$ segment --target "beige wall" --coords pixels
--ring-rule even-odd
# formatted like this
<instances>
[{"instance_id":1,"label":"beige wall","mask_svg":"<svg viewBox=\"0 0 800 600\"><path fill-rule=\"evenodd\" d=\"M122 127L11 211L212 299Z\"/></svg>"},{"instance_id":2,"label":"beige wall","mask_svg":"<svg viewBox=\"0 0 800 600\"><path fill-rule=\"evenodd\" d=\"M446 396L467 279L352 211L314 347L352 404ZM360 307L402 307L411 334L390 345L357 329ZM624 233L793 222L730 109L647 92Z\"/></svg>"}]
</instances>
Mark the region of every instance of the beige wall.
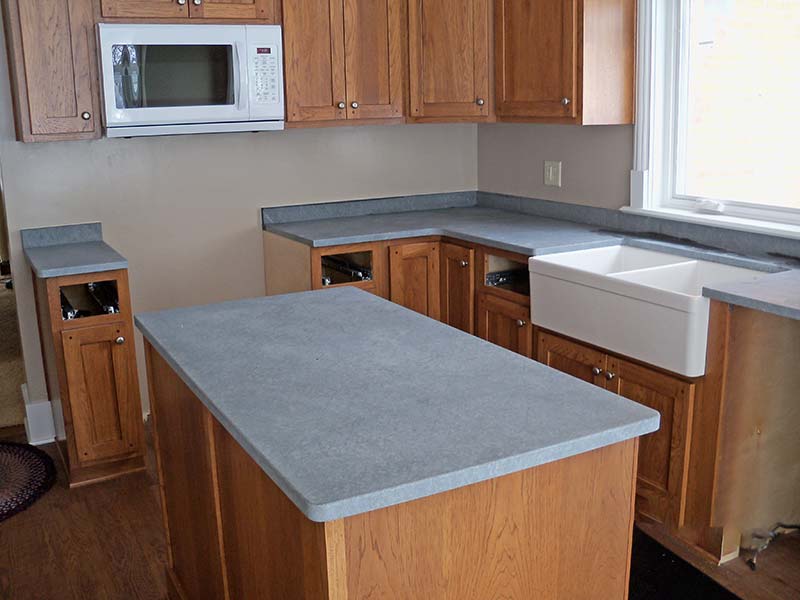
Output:
<instances>
[{"instance_id":1,"label":"beige wall","mask_svg":"<svg viewBox=\"0 0 800 600\"><path fill-rule=\"evenodd\" d=\"M20 249L19 230L23 228L101 220L106 240L129 259L134 309L142 311L253 296L264 294L263 267L259 209L264 206L446 191L475 190L477 185L475 125L421 125L302 130L268 133L170 137L166 138L25 144L14 142L9 86L4 43L0 44L0 160L20 309L20 321L30 400L46 399L30 280Z\"/></svg>"},{"instance_id":2,"label":"beige wall","mask_svg":"<svg viewBox=\"0 0 800 600\"><path fill-rule=\"evenodd\" d=\"M633 126L599 126L585 127L558 125L503 124L490 124L478 126L478 180L479 190L616 209L629 203L629 178L633 153ZM562 188L543 186L543 164L545 160L562 161Z\"/></svg>"}]
</instances>

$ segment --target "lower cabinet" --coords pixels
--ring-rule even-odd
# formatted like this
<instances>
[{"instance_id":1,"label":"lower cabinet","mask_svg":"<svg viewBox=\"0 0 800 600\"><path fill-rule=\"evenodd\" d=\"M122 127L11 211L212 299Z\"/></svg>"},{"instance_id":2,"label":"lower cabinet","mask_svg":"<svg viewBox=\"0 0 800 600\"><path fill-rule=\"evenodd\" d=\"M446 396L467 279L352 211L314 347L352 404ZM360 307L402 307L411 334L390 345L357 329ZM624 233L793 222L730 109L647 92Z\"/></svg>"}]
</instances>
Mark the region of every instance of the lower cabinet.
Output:
<instances>
[{"instance_id":1,"label":"lower cabinet","mask_svg":"<svg viewBox=\"0 0 800 600\"><path fill-rule=\"evenodd\" d=\"M683 525L686 505L686 490L692 415L696 384L691 381L665 373L548 332L536 331L536 358L544 364L599 386L658 411L661 416L661 425L658 431L642 437L640 441L637 487L637 514L641 516L676 529Z\"/></svg>"},{"instance_id":2,"label":"lower cabinet","mask_svg":"<svg viewBox=\"0 0 800 600\"><path fill-rule=\"evenodd\" d=\"M440 258L441 280L441 321L451 326L471 334L475 332L475 249L453 244L442 241Z\"/></svg>"},{"instance_id":3,"label":"lower cabinet","mask_svg":"<svg viewBox=\"0 0 800 600\"><path fill-rule=\"evenodd\" d=\"M435 319L440 319L440 242L416 242L389 246L390 292L390 300L405 307Z\"/></svg>"},{"instance_id":4,"label":"lower cabinet","mask_svg":"<svg viewBox=\"0 0 800 600\"><path fill-rule=\"evenodd\" d=\"M530 308L490 293L481 293L478 297L478 336L488 341L528 357L532 357L532 328L529 320Z\"/></svg>"}]
</instances>

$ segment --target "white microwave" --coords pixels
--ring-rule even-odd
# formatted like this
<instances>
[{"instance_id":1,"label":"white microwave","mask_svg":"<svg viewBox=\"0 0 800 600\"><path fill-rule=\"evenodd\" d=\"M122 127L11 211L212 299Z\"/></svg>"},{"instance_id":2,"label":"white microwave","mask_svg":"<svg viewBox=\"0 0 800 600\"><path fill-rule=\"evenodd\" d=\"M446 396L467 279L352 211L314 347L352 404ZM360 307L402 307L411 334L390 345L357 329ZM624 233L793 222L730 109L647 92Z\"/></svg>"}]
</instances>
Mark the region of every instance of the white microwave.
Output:
<instances>
[{"instance_id":1,"label":"white microwave","mask_svg":"<svg viewBox=\"0 0 800 600\"><path fill-rule=\"evenodd\" d=\"M235 25L107 24L98 24L98 37L104 101L104 120L108 137L125 137L218 132L279 130L284 128L283 59L281 27L273 25Z\"/></svg>"}]
</instances>

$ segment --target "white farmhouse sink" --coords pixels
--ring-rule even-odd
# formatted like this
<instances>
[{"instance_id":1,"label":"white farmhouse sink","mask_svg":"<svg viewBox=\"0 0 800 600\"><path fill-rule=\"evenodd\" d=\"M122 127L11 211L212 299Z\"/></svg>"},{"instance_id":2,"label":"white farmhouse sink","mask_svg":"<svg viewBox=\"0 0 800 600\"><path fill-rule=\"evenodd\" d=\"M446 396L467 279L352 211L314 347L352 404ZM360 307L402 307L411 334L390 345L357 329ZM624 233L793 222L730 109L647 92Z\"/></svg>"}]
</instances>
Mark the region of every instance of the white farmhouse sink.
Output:
<instances>
[{"instance_id":1,"label":"white farmhouse sink","mask_svg":"<svg viewBox=\"0 0 800 600\"><path fill-rule=\"evenodd\" d=\"M532 319L534 324L557 332L689 377L702 376L705 372L709 309L709 300L701 295L704 286L734 281L753 281L765 276L763 272L626 246L616 246L534 257L529 260Z\"/></svg>"}]
</instances>

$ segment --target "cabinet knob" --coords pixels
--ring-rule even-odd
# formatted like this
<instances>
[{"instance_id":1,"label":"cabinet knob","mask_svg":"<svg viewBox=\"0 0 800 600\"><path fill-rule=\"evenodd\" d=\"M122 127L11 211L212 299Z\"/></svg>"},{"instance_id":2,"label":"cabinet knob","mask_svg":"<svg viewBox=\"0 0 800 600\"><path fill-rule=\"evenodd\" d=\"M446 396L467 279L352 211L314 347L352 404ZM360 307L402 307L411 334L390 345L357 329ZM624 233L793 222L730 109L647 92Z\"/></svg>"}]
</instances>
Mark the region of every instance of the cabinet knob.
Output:
<instances>
[{"instance_id":1,"label":"cabinet knob","mask_svg":"<svg viewBox=\"0 0 800 600\"><path fill-rule=\"evenodd\" d=\"M192 0L193 4L196 6L198 6L202 4L202 0Z\"/></svg>"},{"instance_id":2,"label":"cabinet knob","mask_svg":"<svg viewBox=\"0 0 800 600\"><path fill-rule=\"evenodd\" d=\"M351 107L354 109L358 109L359 107L359 103L355 101L351 102Z\"/></svg>"},{"instance_id":3,"label":"cabinet knob","mask_svg":"<svg viewBox=\"0 0 800 600\"><path fill-rule=\"evenodd\" d=\"M594 376L598 376L602 374L603 372L603 370L598 367L593 367L592 370L592 372Z\"/></svg>"},{"instance_id":4,"label":"cabinet knob","mask_svg":"<svg viewBox=\"0 0 800 600\"><path fill-rule=\"evenodd\" d=\"M571 101L569 98L565 97L563 99L562 97L561 104L565 107L569 105Z\"/></svg>"},{"instance_id":5,"label":"cabinet knob","mask_svg":"<svg viewBox=\"0 0 800 600\"><path fill-rule=\"evenodd\" d=\"M344 102L340 102L337 104L337 108L340 109L345 109L346 107L346 103Z\"/></svg>"},{"instance_id":6,"label":"cabinet knob","mask_svg":"<svg viewBox=\"0 0 800 600\"><path fill-rule=\"evenodd\" d=\"M479 106L483 106L485 104L485 100L482 98L477 98L476 100L476 104Z\"/></svg>"},{"instance_id":7,"label":"cabinet knob","mask_svg":"<svg viewBox=\"0 0 800 600\"><path fill-rule=\"evenodd\" d=\"M517 326L521 328L526 326L527 324L526 320L520 319L516 321L517 325Z\"/></svg>"},{"instance_id":8,"label":"cabinet knob","mask_svg":"<svg viewBox=\"0 0 800 600\"><path fill-rule=\"evenodd\" d=\"M91 118L91 113L87 111L81 113L81 118L86 121L90 120Z\"/></svg>"},{"instance_id":9,"label":"cabinet knob","mask_svg":"<svg viewBox=\"0 0 800 600\"><path fill-rule=\"evenodd\" d=\"M177 4L181 6L185 5L187 0L177 0Z\"/></svg>"},{"instance_id":10,"label":"cabinet knob","mask_svg":"<svg viewBox=\"0 0 800 600\"><path fill-rule=\"evenodd\" d=\"M469 262L465 260L463 260L460 262L460 266L463 268L465 268L469 266Z\"/></svg>"},{"instance_id":11,"label":"cabinet knob","mask_svg":"<svg viewBox=\"0 0 800 600\"><path fill-rule=\"evenodd\" d=\"M125 338L122 336L120 336L115 339L115 343L118 345L121 345L125 343Z\"/></svg>"},{"instance_id":12,"label":"cabinet knob","mask_svg":"<svg viewBox=\"0 0 800 600\"><path fill-rule=\"evenodd\" d=\"M605 378L609 381L613 380L614 379L616 375L614 373L610 372L606 372L605 374Z\"/></svg>"}]
</instances>

